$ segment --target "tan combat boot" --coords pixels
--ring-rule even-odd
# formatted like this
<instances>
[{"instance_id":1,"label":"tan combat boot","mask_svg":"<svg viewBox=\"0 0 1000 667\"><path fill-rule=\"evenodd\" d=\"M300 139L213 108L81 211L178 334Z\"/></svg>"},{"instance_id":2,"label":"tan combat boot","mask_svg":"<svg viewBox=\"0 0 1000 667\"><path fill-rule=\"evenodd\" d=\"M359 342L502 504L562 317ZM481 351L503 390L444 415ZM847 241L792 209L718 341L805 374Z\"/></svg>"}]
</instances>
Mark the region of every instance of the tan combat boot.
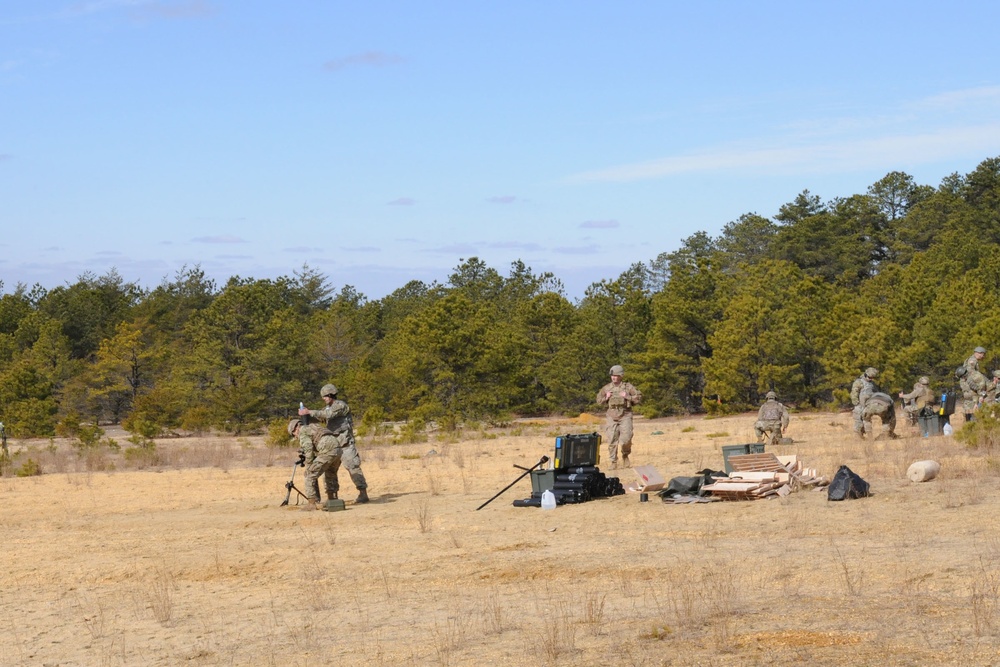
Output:
<instances>
[{"instance_id":1,"label":"tan combat boot","mask_svg":"<svg viewBox=\"0 0 1000 667\"><path fill-rule=\"evenodd\" d=\"M319 509L318 502L314 500L310 500L302 507L302 511L315 511Z\"/></svg>"}]
</instances>

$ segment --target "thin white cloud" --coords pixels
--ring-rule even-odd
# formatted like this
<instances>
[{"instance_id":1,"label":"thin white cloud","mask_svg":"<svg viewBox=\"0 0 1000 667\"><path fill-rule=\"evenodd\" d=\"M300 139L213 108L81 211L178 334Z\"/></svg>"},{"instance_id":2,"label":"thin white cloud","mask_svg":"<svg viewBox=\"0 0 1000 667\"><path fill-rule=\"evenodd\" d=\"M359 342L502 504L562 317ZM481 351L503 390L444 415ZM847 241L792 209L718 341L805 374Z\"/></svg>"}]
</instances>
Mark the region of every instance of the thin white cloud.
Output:
<instances>
[{"instance_id":1,"label":"thin white cloud","mask_svg":"<svg viewBox=\"0 0 1000 667\"><path fill-rule=\"evenodd\" d=\"M231 235L219 235L215 236L206 236L193 238L191 242L211 244L239 244L246 243L246 241L239 237Z\"/></svg>"},{"instance_id":2,"label":"thin white cloud","mask_svg":"<svg viewBox=\"0 0 1000 667\"><path fill-rule=\"evenodd\" d=\"M984 86L974 88L952 91L928 97L919 102L917 106L948 110L954 110L972 105L977 106L995 106L1000 105L1000 86Z\"/></svg>"},{"instance_id":3,"label":"thin white cloud","mask_svg":"<svg viewBox=\"0 0 1000 667\"><path fill-rule=\"evenodd\" d=\"M382 67L397 64L403 62L403 58L397 55L376 51L363 52L327 61L323 64L323 68L328 71L340 71L347 68L354 67Z\"/></svg>"},{"instance_id":4,"label":"thin white cloud","mask_svg":"<svg viewBox=\"0 0 1000 667\"><path fill-rule=\"evenodd\" d=\"M585 255L596 254L600 252L600 247L595 244L594 245L582 246L566 246L552 248L553 252L560 254L573 255Z\"/></svg>"},{"instance_id":5,"label":"thin white cloud","mask_svg":"<svg viewBox=\"0 0 1000 667\"><path fill-rule=\"evenodd\" d=\"M587 229L611 229L620 227L620 223L616 220L591 220L580 223L579 227Z\"/></svg>"},{"instance_id":6,"label":"thin white cloud","mask_svg":"<svg viewBox=\"0 0 1000 667\"><path fill-rule=\"evenodd\" d=\"M478 253L477 247L471 244L459 243L433 248L429 248L421 252L465 255L474 255Z\"/></svg>"},{"instance_id":7,"label":"thin white cloud","mask_svg":"<svg viewBox=\"0 0 1000 667\"><path fill-rule=\"evenodd\" d=\"M375 253L382 252L382 249L377 247L371 246L357 246L353 247L344 247L344 250L351 252L371 253Z\"/></svg>"},{"instance_id":8,"label":"thin white cloud","mask_svg":"<svg viewBox=\"0 0 1000 667\"><path fill-rule=\"evenodd\" d=\"M629 182L702 172L751 169L758 173L795 171L799 173L831 173L879 167L922 164L968 156L979 156L1000 151L1000 122L947 128L930 132L841 141L829 141L806 145L749 148L719 147L704 151L576 174L567 179L572 182Z\"/></svg>"},{"instance_id":9,"label":"thin white cloud","mask_svg":"<svg viewBox=\"0 0 1000 667\"><path fill-rule=\"evenodd\" d=\"M494 249L507 249L533 251L536 251L544 249L539 244L513 241L506 241L504 242L491 242L485 243L485 246Z\"/></svg>"},{"instance_id":10,"label":"thin white cloud","mask_svg":"<svg viewBox=\"0 0 1000 667\"><path fill-rule=\"evenodd\" d=\"M387 205L396 206L412 206L416 204L416 200L412 198L408 197L401 197L391 201Z\"/></svg>"}]
</instances>

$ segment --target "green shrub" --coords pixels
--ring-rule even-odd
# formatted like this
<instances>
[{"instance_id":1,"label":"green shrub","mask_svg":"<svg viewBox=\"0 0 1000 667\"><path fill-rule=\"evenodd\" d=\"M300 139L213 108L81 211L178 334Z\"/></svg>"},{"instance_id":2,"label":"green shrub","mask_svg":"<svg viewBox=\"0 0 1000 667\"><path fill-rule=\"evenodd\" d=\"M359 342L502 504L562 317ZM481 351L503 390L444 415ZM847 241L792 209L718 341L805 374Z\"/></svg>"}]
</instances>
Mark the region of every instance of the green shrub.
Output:
<instances>
[{"instance_id":1,"label":"green shrub","mask_svg":"<svg viewBox=\"0 0 1000 667\"><path fill-rule=\"evenodd\" d=\"M407 444L412 443L427 442L428 438L426 431L426 422L421 418L417 417L406 422L400 430L399 434L394 441L398 444Z\"/></svg>"},{"instance_id":2,"label":"green shrub","mask_svg":"<svg viewBox=\"0 0 1000 667\"><path fill-rule=\"evenodd\" d=\"M1000 450L1000 405L983 406L976 414L976 419L970 423L965 424L955 435L956 439L971 448L980 449L990 453Z\"/></svg>"},{"instance_id":3,"label":"green shrub","mask_svg":"<svg viewBox=\"0 0 1000 667\"><path fill-rule=\"evenodd\" d=\"M15 473L17 477L26 477L42 475L42 470L40 465L33 458L28 458Z\"/></svg>"},{"instance_id":4,"label":"green shrub","mask_svg":"<svg viewBox=\"0 0 1000 667\"><path fill-rule=\"evenodd\" d=\"M282 419L270 422L267 426L265 436L265 446L273 448L282 448L297 447L298 443L287 433L287 425L290 419Z\"/></svg>"}]
</instances>

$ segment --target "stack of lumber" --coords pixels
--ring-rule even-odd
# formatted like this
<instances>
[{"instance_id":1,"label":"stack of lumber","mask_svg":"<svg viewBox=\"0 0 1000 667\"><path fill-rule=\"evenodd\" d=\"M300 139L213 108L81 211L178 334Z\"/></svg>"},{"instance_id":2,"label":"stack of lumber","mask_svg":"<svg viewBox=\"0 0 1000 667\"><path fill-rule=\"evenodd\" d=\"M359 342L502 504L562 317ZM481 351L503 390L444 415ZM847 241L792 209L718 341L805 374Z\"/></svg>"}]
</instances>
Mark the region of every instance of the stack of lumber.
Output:
<instances>
[{"instance_id":1,"label":"stack of lumber","mask_svg":"<svg viewBox=\"0 0 1000 667\"><path fill-rule=\"evenodd\" d=\"M724 500L750 500L788 496L793 490L807 486L823 485L829 482L817 474L815 469L803 466L796 455L776 456L770 452L729 457L729 463L733 469L728 478L718 478L715 483L702 487L702 490Z\"/></svg>"}]
</instances>

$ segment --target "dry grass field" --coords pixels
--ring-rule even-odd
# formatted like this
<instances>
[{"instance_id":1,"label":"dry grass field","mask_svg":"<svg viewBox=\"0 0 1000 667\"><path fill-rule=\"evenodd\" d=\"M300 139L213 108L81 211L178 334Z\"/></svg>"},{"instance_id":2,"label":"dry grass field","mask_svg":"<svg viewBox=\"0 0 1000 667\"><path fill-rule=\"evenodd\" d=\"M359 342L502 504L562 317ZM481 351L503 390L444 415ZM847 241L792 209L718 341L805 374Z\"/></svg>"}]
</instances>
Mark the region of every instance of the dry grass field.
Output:
<instances>
[{"instance_id":1,"label":"dry grass field","mask_svg":"<svg viewBox=\"0 0 1000 667\"><path fill-rule=\"evenodd\" d=\"M864 442L852 439L849 414L794 414L790 434L797 443L780 447L829 477L844 463L872 484L872 498L828 503L825 492L800 491L780 500L672 505L632 494L549 510L513 507L511 501L531 495L527 478L479 512L474 509L521 474L514 464L529 466L552 452L555 435L600 429L585 420L540 420L497 431L407 445L360 444L373 502L341 512L306 512L282 506L294 451L267 449L259 438L178 439L157 441L160 464L142 470L110 469L111 454L78 455L65 442L12 442L41 464L44 475L0 478L3 565L0 577L0 664L14 666L275 665L1000 665L1000 464L993 454L967 449L951 438L918 438L903 425L901 440ZM652 464L667 478L722 466L721 446L752 441L753 415L637 421L633 464ZM913 484L904 475L911 462L929 458L941 462L941 475L931 482ZM634 473L617 471L627 485Z\"/></svg>"}]
</instances>

